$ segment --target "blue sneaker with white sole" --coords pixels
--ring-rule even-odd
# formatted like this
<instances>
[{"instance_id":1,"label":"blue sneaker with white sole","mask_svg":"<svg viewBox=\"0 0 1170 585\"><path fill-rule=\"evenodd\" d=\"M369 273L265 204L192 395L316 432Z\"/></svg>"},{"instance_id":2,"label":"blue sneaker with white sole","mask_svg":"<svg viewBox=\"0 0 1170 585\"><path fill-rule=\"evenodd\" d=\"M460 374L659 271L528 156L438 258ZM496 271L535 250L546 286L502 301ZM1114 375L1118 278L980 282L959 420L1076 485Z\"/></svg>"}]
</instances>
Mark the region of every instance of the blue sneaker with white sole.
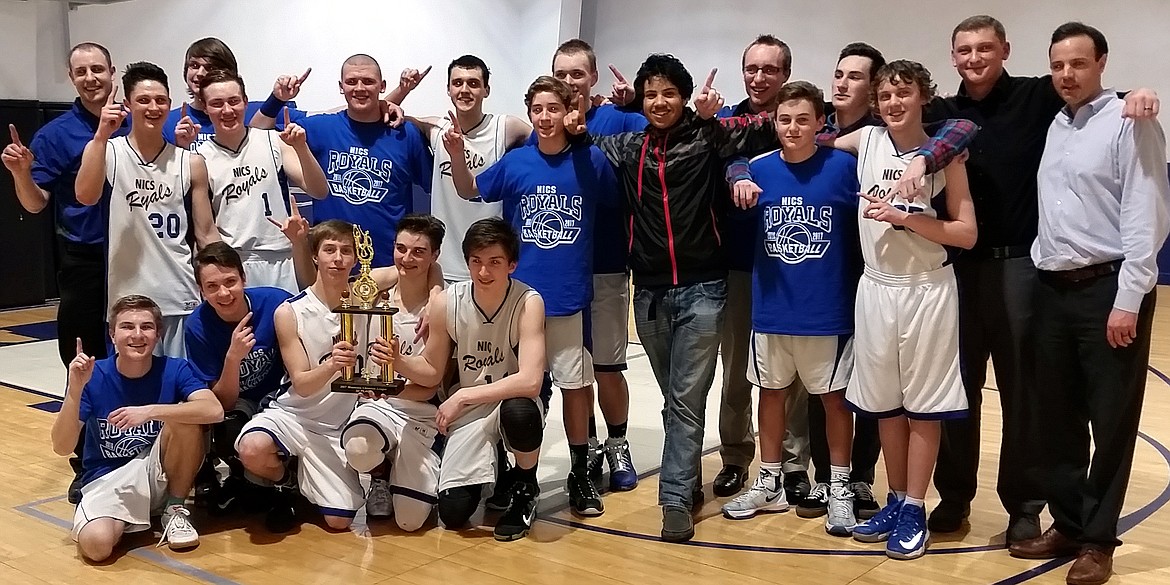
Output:
<instances>
[{"instance_id":1,"label":"blue sneaker with white sole","mask_svg":"<svg viewBox=\"0 0 1170 585\"><path fill-rule=\"evenodd\" d=\"M903 505L896 526L888 538L886 552L888 557L900 560L909 560L918 558L924 555L928 547L930 539L930 534L926 524L926 515L924 507L915 505Z\"/></svg>"},{"instance_id":2,"label":"blue sneaker with white sole","mask_svg":"<svg viewBox=\"0 0 1170 585\"><path fill-rule=\"evenodd\" d=\"M858 541L868 543L875 543L885 541L894 530L898 522L903 502L892 493L887 496L887 504L878 513L868 520L855 526L852 533L853 538Z\"/></svg>"}]
</instances>

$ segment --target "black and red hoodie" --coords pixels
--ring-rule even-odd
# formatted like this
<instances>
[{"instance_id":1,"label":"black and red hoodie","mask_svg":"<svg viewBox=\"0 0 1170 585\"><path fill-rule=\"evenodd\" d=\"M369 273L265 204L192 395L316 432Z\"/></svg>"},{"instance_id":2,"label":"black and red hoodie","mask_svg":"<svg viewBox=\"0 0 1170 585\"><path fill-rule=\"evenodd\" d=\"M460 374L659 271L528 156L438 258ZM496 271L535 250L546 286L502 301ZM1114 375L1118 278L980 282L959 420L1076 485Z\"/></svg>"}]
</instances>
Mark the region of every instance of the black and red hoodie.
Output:
<instances>
[{"instance_id":1,"label":"black and red hoodie","mask_svg":"<svg viewBox=\"0 0 1170 585\"><path fill-rule=\"evenodd\" d=\"M629 263L635 285L650 288L665 288L725 278L727 271L719 230L721 222L717 215L724 206L716 198L727 198L727 187L723 177L726 160L742 153L759 152L777 148L778 142L773 122L767 116L756 116L703 120L690 109L685 109L680 121L669 129L661 130L649 125L645 131L591 137L614 165L626 196L628 215L627 233L630 249Z\"/></svg>"}]
</instances>

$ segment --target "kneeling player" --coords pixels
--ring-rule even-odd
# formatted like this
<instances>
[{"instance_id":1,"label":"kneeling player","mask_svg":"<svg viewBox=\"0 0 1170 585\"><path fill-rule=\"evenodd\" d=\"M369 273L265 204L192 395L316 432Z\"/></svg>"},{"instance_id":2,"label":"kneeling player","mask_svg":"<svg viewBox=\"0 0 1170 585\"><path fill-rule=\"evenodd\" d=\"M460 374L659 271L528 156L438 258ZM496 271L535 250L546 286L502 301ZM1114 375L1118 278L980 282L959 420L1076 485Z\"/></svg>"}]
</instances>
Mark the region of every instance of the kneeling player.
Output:
<instances>
[{"instance_id":1,"label":"kneeling player","mask_svg":"<svg viewBox=\"0 0 1170 585\"><path fill-rule=\"evenodd\" d=\"M929 542L924 503L939 445L941 419L966 417L967 403L959 368L957 286L951 263L951 247L971 248L976 241L977 229L964 164L952 161L944 170L925 177L925 201L893 197L894 178L906 172L909 155L928 140L921 123L922 108L932 97L933 88L928 71L917 62L893 61L880 69L874 82L879 113L887 127L868 127L835 142L837 146L859 152L858 174L863 198L859 207L859 229L865 268L858 287L856 306L855 374L850 381L846 399L860 414L877 417L890 490L887 504L876 516L854 528L854 538L864 542L887 541L886 552L891 558L910 559L924 555Z\"/></svg>"},{"instance_id":2,"label":"kneeling player","mask_svg":"<svg viewBox=\"0 0 1170 585\"><path fill-rule=\"evenodd\" d=\"M145 296L131 295L115 300L109 316L115 355L98 361L84 354L77 339L77 355L70 363L66 395L52 427L53 450L62 456L71 454L83 427L88 432L83 459L83 500L76 508L72 533L82 555L93 562L107 559L124 533L150 529L152 513L162 512L163 539L175 550L198 546L199 536L189 521L185 501L204 453L203 425L222 421L223 409L205 383L198 378L186 360L151 356L161 334L162 316L158 305Z\"/></svg>"},{"instance_id":3,"label":"kneeling player","mask_svg":"<svg viewBox=\"0 0 1170 585\"><path fill-rule=\"evenodd\" d=\"M495 528L496 540L508 541L525 537L534 521L539 490L536 473L547 404L539 397L545 362L544 305L539 293L511 277L519 257L519 239L510 226L498 217L476 221L465 235L462 250L473 279L455 284L433 298L428 308L431 320L426 346L420 356L395 355L395 367L404 377L424 386L437 386L445 376L449 361L454 353L459 386L443 394L436 420L439 431L447 436L439 482L438 510L440 519L449 530L463 527L478 507L483 485L496 479L496 444L501 438L517 460L509 505Z\"/></svg>"},{"instance_id":4,"label":"kneeling player","mask_svg":"<svg viewBox=\"0 0 1170 585\"><path fill-rule=\"evenodd\" d=\"M212 454L229 465L230 475L224 482L223 490L214 495L214 504L219 512L226 511L237 500L246 486L243 467L234 448L235 442L245 424L259 412L263 399L278 390L285 373L275 330L274 317L277 308L292 296L283 289L266 286L248 287L244 263L235 249L223 242L214 242L198 252L194 259L194 273L204 301L185 321L185 339L189 359L197 374L208 384L225 410L224 422L212 427ZM218 491L218 482L210 457L200 471L196 497Z\"/></svg>"},{"instance_id":5,"label":"kneeling player","mask_svg":"<svg viewBox=\"0 0 1170 585\"><path fill-rule=\"evenodd\" d=\"M826 531L836 535L849 535L856 524L852 494L848 487L853 420L843 396L852 368L853 305L860 264L856 215L857 197L856 158L844 152L816 146L816 136L825 123L823 93L809 82L792 82L779 90L776 127L783 149L760 155L751 161L751 174L762 189L758 203L758 242L754 256L752 314L753 335L749 350L747 379L761 388L759 411L761 466L755 485L722 508L728 518L748 518L760 512L788 509L781 469L785 414L784 392L799 376L810 394L819 395L825 407L827 443L830 451L831 481ZM803 234L803 244L791 243Z\"/></svg>"},{"instance_id":6,"label":"kneeling player","mask_svg":"<svg viewBox=\"0 0 1170 585\"><path fill-rule=\"evenodd\" d=\"M340 332L339 315L333 312L348 289L348 276L355 263L355 245L352 225L339 220L329 220L314 226L309 234L317 275L313 284L278 308L275 313L276 334L287 375L280 392L269 407L256 416L244 427L236 441L236 448L246 469L256 476L276 483L277 495L265 523L272 532L286 532L295 525L295 517L291 495L295 483L306 498L320 508L329 527L336 530L346 530L364 500L358 474L346 464L340 440L341 431L356 406L358 395L331 392L330 384L344 368L358 365L354 346L364 346L364 339L353 345L344 341L333 342ZM288 459L293 457L299 458L299 479Z\"/></svg>"},{"instance_id":7,"label":"kneeling player","mask_svg":"<svg viewBox=\"0 0 1170 585\"><path fill-rule=\"evenodd\" d=\"M393 514L399 527L409 532L420 529L436 503L442 441L435 424L436 407L429 402L435 395L435 387L426 387L407 381L404 390L396 396L364 401L357 407L341 435L347 462L357 471L371 474L371 483L366 502L367 517L384 517ZM441 222L430 215L407 215L397 225L394 259L398 282L390 291L391 304L400 311L393 317L394 335L402 355L421 355L425 344L416 340L416 328L426 308L432 287L428 277L437 261L445 230ZM380 338L370 354L380 361L391 359L390 354L382 351L386 340Z\"/></svg>"}]
</instances>

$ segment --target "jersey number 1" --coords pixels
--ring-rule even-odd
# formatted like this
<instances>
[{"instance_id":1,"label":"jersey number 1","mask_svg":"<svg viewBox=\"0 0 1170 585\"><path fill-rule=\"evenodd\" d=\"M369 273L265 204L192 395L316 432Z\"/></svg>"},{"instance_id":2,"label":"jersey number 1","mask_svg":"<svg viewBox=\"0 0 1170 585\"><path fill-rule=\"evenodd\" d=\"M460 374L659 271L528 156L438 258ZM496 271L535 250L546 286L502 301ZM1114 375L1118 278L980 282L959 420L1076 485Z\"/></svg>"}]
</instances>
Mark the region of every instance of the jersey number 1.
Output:
<instances>
[{"instance_id":1,"label":"jersey number 1","mask_svg":"<svg viewBox=\"0 0 1170 585\"><path fill-rule=\"evenodd\" d=\"M264 206L266 218L267 217L272 215L271 209L268 197L268 193L263 193L261 196ZM291 209L290 198L282 196L286 212L286 215L291 215Z\"/></svg>"}]
</instances>

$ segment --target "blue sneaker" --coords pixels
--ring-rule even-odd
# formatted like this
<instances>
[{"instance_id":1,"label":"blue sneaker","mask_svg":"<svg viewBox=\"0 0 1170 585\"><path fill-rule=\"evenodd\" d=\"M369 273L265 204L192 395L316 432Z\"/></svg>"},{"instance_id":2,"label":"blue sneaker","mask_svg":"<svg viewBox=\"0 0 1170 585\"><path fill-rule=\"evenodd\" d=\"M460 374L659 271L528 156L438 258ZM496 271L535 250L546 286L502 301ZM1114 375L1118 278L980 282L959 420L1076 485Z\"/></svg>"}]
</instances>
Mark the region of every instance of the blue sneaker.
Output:
<instances>
[{"instance_id":1,"label":"blue sneaker","mask_svg":"<svg viewBox=\"0 0 1170 585\"><path fill-rule=\"evenodd\" d=\"M632 490L638 485L638 475L633 466L628 441L624 438L619 439L607 439L603 448L610 470L610 491L627 491Z\"/></svg>"},{"instance_id":2,"label":"blue sneaker","mask_svg":"<svg viewBox=\"0 0 1170 585\"><path fill-rule=\"evenodd\" d=\"M885 541L894 530L897 525L903 502L892 493L888 495L886 506L870 519L855 526L852 533L854 539L861 542L874 543Z\"/></svg>"},{"instance_id":3,"label":"blue sneaker","mask_svg":"<svg viewBox=\"0 0 1170 585\"><path fill-rule=\"evenodd\" d=\"M888 538L886 553L888 557L901 560L909 560L919 558L925 554L930 540L930 534L926 524L926 515L924 507L918 506L903 505L895 528Z\"/></svg>"}]
</instances>

